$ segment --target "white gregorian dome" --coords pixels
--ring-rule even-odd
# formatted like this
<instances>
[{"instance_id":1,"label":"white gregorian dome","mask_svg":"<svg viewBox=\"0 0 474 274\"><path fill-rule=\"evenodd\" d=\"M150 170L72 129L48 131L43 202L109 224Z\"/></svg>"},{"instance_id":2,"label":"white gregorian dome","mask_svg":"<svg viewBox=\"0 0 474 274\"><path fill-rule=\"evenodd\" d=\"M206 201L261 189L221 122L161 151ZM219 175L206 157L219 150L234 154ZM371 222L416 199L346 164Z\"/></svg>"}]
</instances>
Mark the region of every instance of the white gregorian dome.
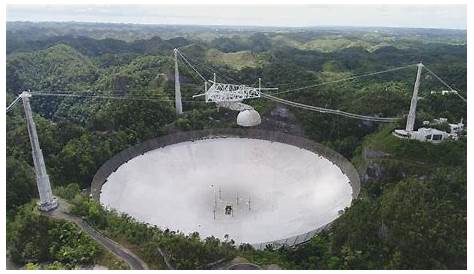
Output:
<instances>
[{"instance_id":1,"label":"white gregorian dome","mask_svg":"<svg viewBox=\"0 0 474 274\"><path fill-rule=\"evenodd\" d=\"M240 111L237 117L237 124L241 126L247 127L256 126L260 124L261 123L261 119L259 114L256 110L252 109L251 109Z\"/></svg>"}]
</instances>

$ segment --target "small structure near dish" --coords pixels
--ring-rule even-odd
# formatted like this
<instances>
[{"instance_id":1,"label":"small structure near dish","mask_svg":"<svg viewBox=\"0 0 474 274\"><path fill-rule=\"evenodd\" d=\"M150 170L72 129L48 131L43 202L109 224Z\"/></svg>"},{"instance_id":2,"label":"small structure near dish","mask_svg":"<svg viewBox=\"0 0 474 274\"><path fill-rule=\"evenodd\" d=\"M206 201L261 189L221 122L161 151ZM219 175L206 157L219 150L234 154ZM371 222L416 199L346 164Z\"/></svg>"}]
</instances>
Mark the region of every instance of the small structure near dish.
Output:
<instances>
[{"instance_id":1,"label":"small structure near dish","mask_svg":"<svg viewBox=\"0 0 474 274\"><path fill-rule=\"evenodd\" d=\"M433 122L425 121L423 123L423 127L417 129L409 132L405 130L396 129L393 133L396 137L403 139L412 139L425 142L440 143L446 140L458 140L462 134L464 129L464 125L462 121L456 124L448 123L446 118L433 119L435 120ZM446 124L449 128L449 132L434 128L429 126L443 125L441 124Z\"/></svg>"},{"instance_id":2,"label":"small structure near dish","mask_svg":"<svg viewBox=\"0 0 474 274\"><path fill-rule=\"evenodd\" d=\"M417 74L415 83L409 112L405 129L395 129L392 134L401 139L409 139L433 143L440 143L449 139L454 140L458 140L464 129L464 125L462 121L456 124L449 124L446 118L435 119L431 124L428 120L423 122L423 127L416 130L414 129L416 114L417 102L420 98L418 95L423 64L421 62L417 65L418 67ZM445 124L449 127L449 132L434 128L428 127L431 125L435 126ZM452 93L457 94L457 91L453 90L449 91L443 90L442 93L443 95Z\"/></svg>"},{"instance_id":3,"label":"small structure near dish","mask_svg":"<svg viewBox=\"0 0 474 274\"><path fill-rule=\"evenodd\" d=\"M440 94L444 96L444 95L457 94L458 94L458 91L454 90L449 90L433 91L434 90L430 91L430 93L431 95L436 94Z\"/></svg>"}]
</instances>

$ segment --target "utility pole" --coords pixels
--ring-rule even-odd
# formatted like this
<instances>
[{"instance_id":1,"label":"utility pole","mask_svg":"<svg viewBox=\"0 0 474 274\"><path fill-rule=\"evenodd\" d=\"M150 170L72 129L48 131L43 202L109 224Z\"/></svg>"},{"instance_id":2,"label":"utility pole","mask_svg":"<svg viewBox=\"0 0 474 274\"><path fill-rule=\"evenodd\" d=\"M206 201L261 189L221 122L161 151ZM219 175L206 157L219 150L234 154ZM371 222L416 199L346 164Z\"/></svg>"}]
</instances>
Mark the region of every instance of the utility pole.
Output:
<instances>
[{"instance_id":1,"label":"utility pole","mask_svg":"<svg viewBox=\"0 0 474 274\"><path fill-rule=\"evenodd\" d=\"M37 134L35 123L32 116L32 111L30 106L29 99L32 96L30 92L24 91L20 96L23 103L29 136L32 148L32 154L36 177L37 184L40 200L38 206L41 211L49 211L53 210L58 207L58 203L55 197L53 197L50 183L48 174L47 173L43 156L40 146Z\"/></svg>"},{"instance_id":2,"label":"utility pole","mask_svg":"<svg viewBox=\"0 0 474 274\"><path fill-rule=\"evenodd\" d=\"M179 76L178 61L177 57L178 53L178 49L175 48L174 50L175 66L175 100L176 114L178 115L182 114L182 107L181 96L180 85Z\"/></svg>"},{"instance_id":3,"label":"utility pole","mask_svg":"<svg viewBox=\"0 0 474 274\"><path fill-rule=\"evenodd\" d=\"M420 62L417 66L418 67L417 74L412 97L411 102L409 113L407 119L406 129L404 129L408 132L413 131L416 115L416 110L418 97L418 93L420 84L420 78L423 66L424 65Z\"/></svg>"}]
</instances>

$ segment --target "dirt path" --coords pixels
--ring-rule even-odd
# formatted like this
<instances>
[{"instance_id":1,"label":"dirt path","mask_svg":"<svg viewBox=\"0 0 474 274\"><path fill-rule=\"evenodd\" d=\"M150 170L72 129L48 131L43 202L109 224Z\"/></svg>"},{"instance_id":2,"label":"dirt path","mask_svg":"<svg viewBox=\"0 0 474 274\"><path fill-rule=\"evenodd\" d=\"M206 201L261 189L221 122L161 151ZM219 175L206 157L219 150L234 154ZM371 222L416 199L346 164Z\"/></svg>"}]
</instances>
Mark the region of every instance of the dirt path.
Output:
<instances>
[{"instance_id":1,"label":"dirt path","mask_svg":"<svg viewBox=\"0 0 474 274\"><path fill-rule=\"evenodd\" d=\"M45 213L45 215L55 218L61 219L72 222L79 226L80 229L85 232L89 235L98 243L128 264L132 270L147 270L148 268L145 262L128 249L124 247L112 240L106 237L100 233L80 218L69 214L69 204L63 200L59 200L60 205L59 208L51 212Z\"/></svg>"}]
</instances>

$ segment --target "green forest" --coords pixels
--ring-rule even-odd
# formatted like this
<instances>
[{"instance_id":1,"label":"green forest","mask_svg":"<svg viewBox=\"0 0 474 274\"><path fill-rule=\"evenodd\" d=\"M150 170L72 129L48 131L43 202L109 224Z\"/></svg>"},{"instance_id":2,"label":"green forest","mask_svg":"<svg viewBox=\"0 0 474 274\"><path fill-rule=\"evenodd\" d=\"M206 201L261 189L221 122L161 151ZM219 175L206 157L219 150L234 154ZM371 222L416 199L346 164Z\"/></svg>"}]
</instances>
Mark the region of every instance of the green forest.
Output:
<instances>
[{"instance_id":1,"label":"green forest","mask_svg":"<svg viewBox=\"0 0 474 274\"><path fill-rule=\"evenodd\" d=\"M276 265L284 269L467 269L467 138L435 144L398 139L390 133L396 128L405 128L417 67L281 94L282 98L310 105L342 110L359 114L403 118L397 123L387 124L364 121L288 107L295 118L284 123L300 129L298 134L332 148L350 160L358 170L362 179L361 194L331 226L306 243L297 246L256 250L249 245L236 246L232 239L202 238L196 233L187 235L142 223L127 215L105 209L90 197L88 192L93 177L102 164L118 152L149 139L177 132L213 128L236 127L235 113L191 97L203 92L204 84L185 63L180 63L184 114L176 116L174 104L174 68L173 49L178 47L208 80L215 71L219 80L256 86L259 77L265 87L278 87L280 91L341 79L356 75L422 62L459 92L460 96L467 97L467 49L465 31L428 29L362 28L326 28L288 29L260 28L240 30L230 27L219 28L99 24L7 22L6 96L8 105L23 91L51 94L68 94L147 98L152 100L111 100L89 97L32 96L31 102L40 142L54 194L71 204L71 212L108 237L132 250L153 269L166 269L166 265L157 249L162 248L176 269L209 269L217 262L239 257L261 266ZM18 104L6 116L6 160L7 252L13 263L27 269L75 269L98 264L113 269L127 269L127 265L102 248L73 224L40 215L34 204L38 198L29 138L22 106ZM423 121L443 117L456 124L461 120L467 125L467 105L454 94L431 93L447 89L430 75L423 73L415 127L420 127ZM262 115L262 129L285 130L264 121L267 116L271 121L276 103L261 98L246 101Z\"/></svg>"}]
</instances>

